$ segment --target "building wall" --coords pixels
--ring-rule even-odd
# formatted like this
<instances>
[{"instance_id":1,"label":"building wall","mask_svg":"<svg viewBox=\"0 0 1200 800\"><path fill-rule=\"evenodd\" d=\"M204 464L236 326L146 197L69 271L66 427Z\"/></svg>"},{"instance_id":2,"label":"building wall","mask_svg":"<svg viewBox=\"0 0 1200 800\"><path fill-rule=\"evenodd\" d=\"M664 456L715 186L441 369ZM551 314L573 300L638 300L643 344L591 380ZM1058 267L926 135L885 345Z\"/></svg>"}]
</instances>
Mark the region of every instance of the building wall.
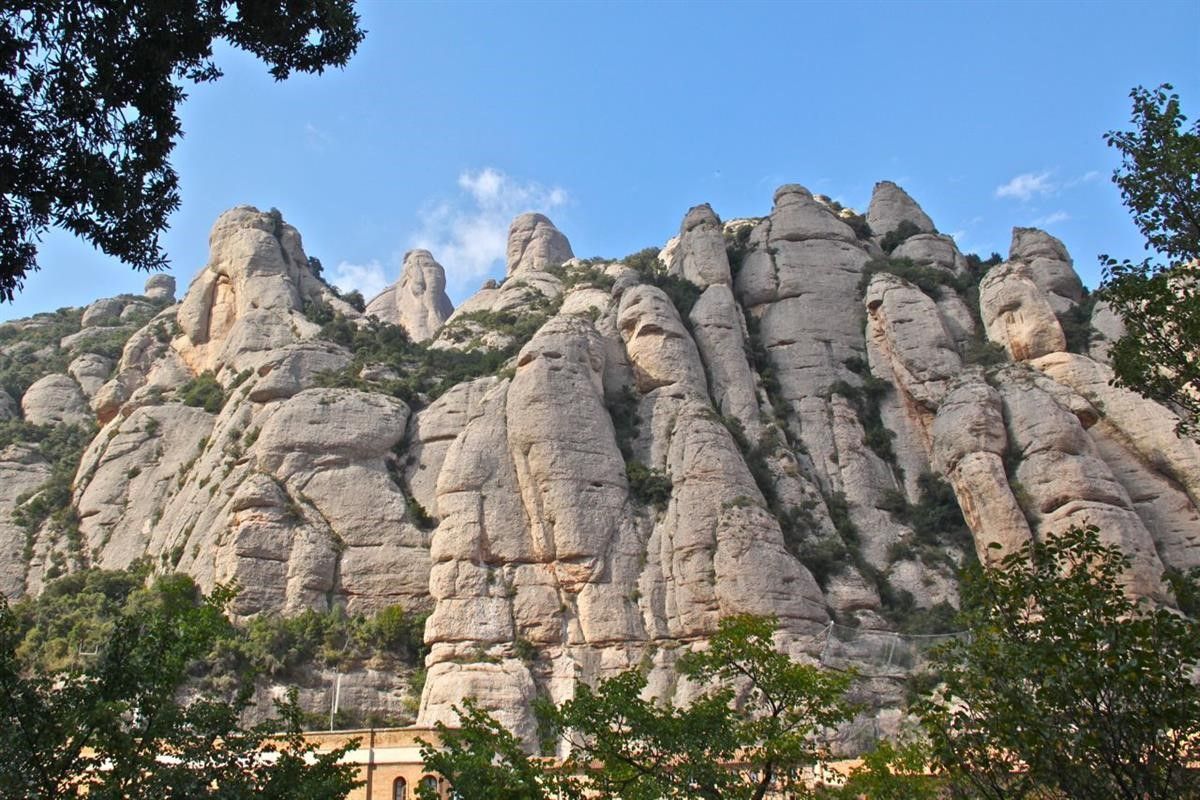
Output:
<instances>
[{"instance_id":1,"label":"building wall","mask_svg":"<svg viewBox=\"0 0 1200 800\"><path fill-rule=\"evenodd\" d=\"M436 730L429 728L384 729L305 733L305 738L323 751L335 749L354 739L359 740L357 748L348 752L342 762L357 764L362 785L348 796L347 800L396 800L394 793L396 778L405 779L407 792L404 800L414 800L419 782L428 776L438 779L441 797L449 797L449 787L445 781L424 771L418 739L437 745L439 741Z\"/></svg>"}]
</instances>

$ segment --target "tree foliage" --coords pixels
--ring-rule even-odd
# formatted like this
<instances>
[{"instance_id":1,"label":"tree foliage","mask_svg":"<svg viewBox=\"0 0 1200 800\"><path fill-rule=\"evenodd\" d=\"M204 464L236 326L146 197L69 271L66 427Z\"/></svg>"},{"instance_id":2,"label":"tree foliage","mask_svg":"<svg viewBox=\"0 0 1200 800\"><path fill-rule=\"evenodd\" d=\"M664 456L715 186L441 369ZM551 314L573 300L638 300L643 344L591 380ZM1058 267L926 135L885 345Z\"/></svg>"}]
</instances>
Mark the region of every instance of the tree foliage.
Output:
<instances>
[{"instance_id":1,"label":"tree foliage","mask_svg":"<svg viewBox=\"0 0 1200 800\"><path fill-rule=\"evenodd\" d=\"M1104 136L1107 143L1121 152L1122 163L1112 176L1148 247L1168 259L1165 265L1148 258L1138 262L1101 256L1105 274L1100 296L1123 318L1127 332L1112 348L1111 358L1118 385L1126 386L1153 400L1171 405L1182 411L1181 433L1200 438L1200 316L1200 121L1186 128L1186 119L1169 83L1150 91L1139 86L1132 91L1134 131L1111 131Z\"/></svg>"},{"instance_id":2,"label":"tree foliage","mask_svg":"<svg viewBox=\"0 0 1200 800\"><path fill-rule=\"evenodd\" d=\"M427 768L442 773L463 797L549 798L620 797L629 800L701 798L757 798L808 794L801 775L826 757L817 734L850 718L853 710L845 697L852 676L799 663L774 648L775 621L743 615L722 620L707 649L681 658L678 671L696 687L706 687L684 708L645 699L646 676L636 668L600 682L595 688L580 685L573 698L557 706L540 704L539 714L546 736L567 741L571 753L560 766L525 755L517 741L489 716L470 703L462 711L459 729L438 726L443 748L423 748Z\"/></svg>"},{"instance_id":3,"label":"tree foliage","mask_svg":"<svg viewBox=\"0 0 1200 800\"><path fill-rule=\"evenodd\" d=\"M88 638L97 649L88 655L77 649L68 667L52 672L36 671L37 659L25 660L17 649L25 641L14 611L0 599L0 783L7 797L37 799L87 797L137 800L155 798L295 798L341 800L355 784L354 767L337 763L346 749L317 753L300 735L301 712L293 697L278 705L282 718L245 730L238 716L249 704L253 684L244 681L232 700L202 695L183 705L177 698L191 668L230 628L222 610L233 594L224 588L202 598L191 579L181 575L163 577L147 590L106 573L98 586L121 612Z\"/></svg>"},{"instance_id":4,"label":"tree foliage","mask_svg":"<svg viewBox=\"0 0 1200 800\"><path fill-rule=\"evenodd\" d=\"M1200 777L1186 766L1200 758L1200 692L1191 675L1200 662L1200 625L1165 608L1151 608L1126 596L1121 582L1130 562L1116 548L1101 544L1096 527L1076 528L1029 544L964 581L964 617L972 637L952 642L936 654L945 689L917 704L936 766L945 773L962 798L1119 798L1123 800L1154 800L1197 796Z\"/></svg>"},{"instance_id":5,"label":"tree foliage","mask_svg":"<svg viewBox=\"0 0 1200 800\"><path fill-rule=\"evenodd\" d=\"M0 15L0 231L0 300L11 300L28 271L36 269L37 240L50 225L61 227L139 269L160 269L167 263L158 238L179 202L178 177L168 158L182 131L176 107L185 99L185 84L213 82L222 75L213 58L214 41L223 41L265 60L277 81L296 71L310 73L345 64L363 37L351 0L157 0L143 3L136 0L28 0L6 4Z\"/></svg>"}]
</instances>

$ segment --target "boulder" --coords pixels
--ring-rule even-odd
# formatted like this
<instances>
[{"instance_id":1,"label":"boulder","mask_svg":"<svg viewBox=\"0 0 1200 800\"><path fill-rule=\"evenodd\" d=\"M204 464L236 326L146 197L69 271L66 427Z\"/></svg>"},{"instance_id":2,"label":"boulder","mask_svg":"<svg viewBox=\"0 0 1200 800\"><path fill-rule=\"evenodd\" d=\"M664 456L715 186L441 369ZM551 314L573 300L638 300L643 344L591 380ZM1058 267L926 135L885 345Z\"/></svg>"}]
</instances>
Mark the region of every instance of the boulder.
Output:
<instances>
[{"instance_id":1,"label":"boulder","mask_svg":"<svg viewBox=\"0 0 1200 800\"><path fill-rule=\"evenodd\" d=\"M34 425L86 424L92 420L92 416L87 399L79 384L69 376L60 374L52 374L43 377L30 386L22 397L21 404L23 415L26 421Z\"/></svg>"},{"instance_id":2,"label":"boulder","mask_svg":"<svg viewBox=\"0 0 1200 800\"><path fill-rule=\"evenodd\" d=\"M98 326L106 326L119 324L121 314L128 302L121 298L107 298L95 301L86 307L81 318L81 327L86 328Z\"/></svg>"},{"instance_id":3,"label":"boulder","mask_svg":"<svg viewBox=\"0 0 1200 800\"><path fill-rule=\"evenodd\" d=\"M176 285L176 280L174 276L166 274L157 274L149 277L145 283L143 295L152 300L173 303L175 299Z\"/></svg>"},{"instance_id":4,"label":"boulder","mask_svg":"<svg viewBox=\"0 0 1200 800\"><path fill-rule=\"evenodd\" d=\"M87 397L91 399L108 380L115 365L111 359L97 354L86 353L73 360L68 367L68 372L78 383Z\"/></svg>"}]
</instances>

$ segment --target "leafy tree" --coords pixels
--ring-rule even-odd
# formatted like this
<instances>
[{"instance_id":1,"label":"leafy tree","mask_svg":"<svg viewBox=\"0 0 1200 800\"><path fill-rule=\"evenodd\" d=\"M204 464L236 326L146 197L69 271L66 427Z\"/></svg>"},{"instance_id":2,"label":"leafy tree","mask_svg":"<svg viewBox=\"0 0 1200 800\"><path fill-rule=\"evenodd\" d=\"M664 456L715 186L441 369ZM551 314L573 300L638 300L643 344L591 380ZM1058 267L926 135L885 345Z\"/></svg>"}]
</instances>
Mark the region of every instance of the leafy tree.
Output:
<instances>
[{"instance_id":1,"label":"leafy tree","mask_svg":"<svg viewBox=\"0 0 1200 800\"><path fill-rule=\"evenodd\" d=\"M179 205L178 178L168 159L182 131L176 109L185 96L185 84L213 82L222 75L213 58L213 43L221 39L266 61L277 81L293 72L320 73L325 67L344 65L364 36L351 0L163 0L142 3L137 0L19 0L0 11L0 186L0 300L11 300L28 272L36 269L37 240L51 224L63 228L139 269L160 269L167 263L158 239L171 212Z\"/></svg>"},{"instance_id":2,"label":"leafy tree","mask_svg":"<svg viewBox=\"0 0 1200 800\"><path fill-rule=\"evenodd\" d=\"M930 743L934 765L947 775L960 798L1120 798L1124 800L1155 800L1197 796L1200 777L1186 766L1200 758L1200 691L1191 674L1200 663L1200 625L1165 608L1150 608L1125 596L1121 580L1130 563L1116 548L1101 544L1096 527L1074 528L1026 545L994 567L982 568L964 581L964 617L972 637L952 642L935 653L945 690L917 704Z\"/></svg>"},{"instance_id":3,"label":"leafy tree","mask_svg":"<svg viewBox=\"0 0 1200 800\"><path fill-rule=\"evenodd\" d=\"M1164 266L1148 258L1138 262L1100 256L1105 272L1101 295L1124 320L1127 332L1112 348L1111 357L1117 384L1127 386L1148 398L1180 408L1184 417L1179 432L1200 438L1200 360L1194 356L1200 348L1200 121L1186 129L1178 95L1171 93L1172 86L1165 84L1152 91L1139 87L1132 90L1134 131L1109 131L1104 140L1122 153L1122 163L1112 176L1148 247L1168 259Z\"/></svg>"},{"instance_id":4,"label":"leafy tree","mask_svg":"<svg viewBox=\"0 0 1200 800\"><path fill-rule=\"evenodd\" d=\"M853 768L843 786L834 788L824 788L817 793L820 800L859 800L864 797L874 800L939 800L945 797L945 785L940 776L931 775L928 771L929 756L927 744L920 739L895 743L883 739L877 747L863 756L861 764Z\"/></svg>"},{"instance_id":5,"label":"leafy tree","mask_svg":"<svg viewBox=\"0 0 1200 800\"><path fill-rule=\"evenodd\" d=\"M443 749L423 748L427 768L442 773L464 798L620 797L626 800L685 798L754 798L807 794L800 774L825 758L816 738L819 731L849 719L853 711L844 698L852 676L798 663L773 647L774 620L735 615L722 621L707 650L687 655L679 663L679 672L699 687L708 687L686 707L678 708L645 699L646 677L636 668L601 682L595 689L581 685L572 699L556 707L542 703L539 712L547 737L564 737L572 752L560 767L524 754L519 743L492 718L470 703L462 711L459 729L438 726Z\"/></svg>"},{"instance_id":6,"label":"leafy tree","mask_svg":"<svg viewBox=\"0 0 1200 800\"><path fill-rule=\"evenodd\" d=\"M461 720L456 728L450 728L441 723L437 724L441 746L422 742L421 753L426 771L435 772L447 778L458 796L468 800L483 798L498 800L545 800L555 796L556 776L547 770L539 759L530 757L524 750L519 739L470 699L458 711ZM416 796L422 800L438 800L440 796L436 788L421 785Z\"/></svg>"},{"instance_id":7,"label":"leafy tree","mask_svg":"<svg viewBox=\"0 0 1200 800\"><path fill-rule=\"evenodd\" d=\"M166 798L291 798L340 800L356 785L353 766L337 763L346 749L317 754L300 734L301 713L293 697L279 706L282 719L244 730L238 719L251 700L252 684L244 682L232 701L202 696L183 706L176 700L194 662L230 631L223 610L233 593L223 588L204 599L186 575L161 577L151 588L132 590L127 582L105 578L101 589L125 600L91 660L54 673L37 673L16 653L23 634L14 612L0 598L0 782L6 797L45 800L85 795L102 800Z\"/></svg>"}]
</instances>

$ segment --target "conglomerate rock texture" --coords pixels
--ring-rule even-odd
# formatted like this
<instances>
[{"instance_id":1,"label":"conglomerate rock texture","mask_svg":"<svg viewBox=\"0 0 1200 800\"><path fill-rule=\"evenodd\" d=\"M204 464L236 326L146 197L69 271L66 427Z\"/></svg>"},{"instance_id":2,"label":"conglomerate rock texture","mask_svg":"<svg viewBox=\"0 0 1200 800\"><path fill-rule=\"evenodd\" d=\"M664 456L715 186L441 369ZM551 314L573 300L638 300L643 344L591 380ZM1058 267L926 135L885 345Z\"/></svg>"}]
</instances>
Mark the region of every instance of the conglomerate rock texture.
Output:
<instances>
[{"instance_id":1,"label":"conglomerate rock texture","mask_svg":"<svg viewBox=\"0 0 1200 800\"><path fill-rule=\"evenodd\" d=\"M359 313L312 273L298 233L275 213L235 207L213 225L208 262L176 304L173 283L153 277L144 298L107 298L70 314L45 315L0 326L0 401L0 425L7 431L80 427L89 435L70 488L74 533L21 511L52 482L55 465L36 437L7 436L0 451L0 591L10 598L36 592L56 573L89 565L118 569L146 556L158 569L187 571L206 589L231 580L242 588L232 609L240 617L338 607L366 613L396 604L426 613L427 670L419 721L454 720L453 706L472 696L532 744L534 697L568 698L575 686L641 664L656 696L686 700L673 668L680 655L704 644L722 616L745 612L778 617L781 645L798 658L819 659L830 622L867 631L924 630L958 602L957 569L973 558L992 559L1048 532L1091 523L1130 556L1129 592L1171 604L1163 569L1200 567L1200 446L1176 436L1173 413L1111 384L1103 343L1120 336L1120 320L1099 304L1093 341L1070 353L1064 324L1087 300L1064 244L1041 230L1016 228L1008 260L996 264L965 256L901 188L884 181L862 217L794 184L779 188L767 217L723 222L707 204L691 209L658 260L646 251L622 261L574 259L567 237L542 214L522 214L510 227L506 273L453 310L444 293L445 271L426 250L408 253L402 278ZM384 675L359 675L365 703L393 704ZM883 238L906 222L915 233L885 254ZM66 324L65 335L45 345L29 343ZM346 331L376 331L372 348ZM40 372L14 371L18 361L46 364Z\"/></svg>"}]
</instances>

